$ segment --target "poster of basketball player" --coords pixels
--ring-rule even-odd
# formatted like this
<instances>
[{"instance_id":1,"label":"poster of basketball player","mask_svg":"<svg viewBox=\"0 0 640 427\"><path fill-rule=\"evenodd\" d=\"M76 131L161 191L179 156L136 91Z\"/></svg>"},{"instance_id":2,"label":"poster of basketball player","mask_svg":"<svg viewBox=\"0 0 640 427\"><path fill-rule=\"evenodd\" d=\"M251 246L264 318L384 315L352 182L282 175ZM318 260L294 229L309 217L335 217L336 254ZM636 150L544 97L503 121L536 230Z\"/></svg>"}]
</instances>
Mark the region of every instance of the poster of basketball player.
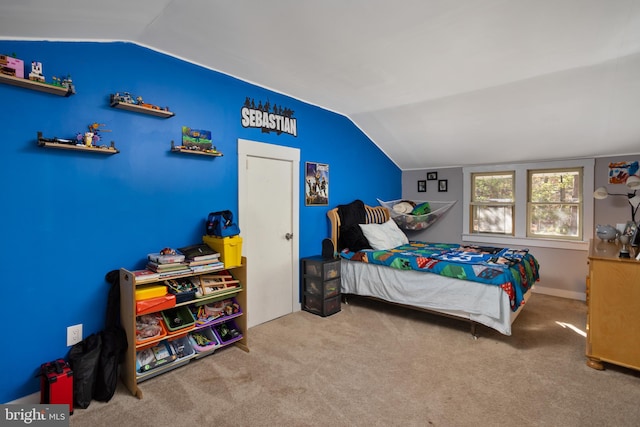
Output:
<instances>
[{"instance_id":1,"label":"poster of basketball player","mask_svg":"<svg viewBox=\"0 0 640 427\"><path fill-rule=\"evenodd\" d=\"M329 197L329 166L326 164L311 162L306 162L305 167L305 206L327 206Z\"/></svg>"}]
</instances>

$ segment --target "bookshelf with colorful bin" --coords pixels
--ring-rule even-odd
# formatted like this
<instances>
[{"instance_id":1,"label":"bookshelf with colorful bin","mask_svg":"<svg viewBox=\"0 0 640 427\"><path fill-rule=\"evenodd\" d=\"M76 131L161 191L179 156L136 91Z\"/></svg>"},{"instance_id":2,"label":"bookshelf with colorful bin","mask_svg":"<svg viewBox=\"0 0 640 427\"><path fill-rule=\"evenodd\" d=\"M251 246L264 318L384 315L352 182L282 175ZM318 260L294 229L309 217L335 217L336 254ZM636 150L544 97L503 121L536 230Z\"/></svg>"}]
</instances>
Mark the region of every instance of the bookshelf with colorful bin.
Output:
<instances>
[{"instance_id":1,"label":"bookshelf with colorful bin","mask_svg":"<svg viewBox=\"0 0 640 427\"><path fill-rule=\"evenodd\" d=\"M180 279L190 278L208 288L203 292L193 293L187 296L170 292L170 286L166 286L166 293L158 290L173 277L156 277L144 278L127 269L120 269L121 313L121 322L127 334L128 350L120 372L123 382L134 396L142 398L143 394L139 384L146 380L212 354L221 348L233 345L248 352L246 310L246 258L242 257L241 265L216 272L195 272L189 275L180 274ZM217 276L222 276L222 286L213 278ZM145 325L149 328L142 330Z\"/></svg>"}]
</instances>

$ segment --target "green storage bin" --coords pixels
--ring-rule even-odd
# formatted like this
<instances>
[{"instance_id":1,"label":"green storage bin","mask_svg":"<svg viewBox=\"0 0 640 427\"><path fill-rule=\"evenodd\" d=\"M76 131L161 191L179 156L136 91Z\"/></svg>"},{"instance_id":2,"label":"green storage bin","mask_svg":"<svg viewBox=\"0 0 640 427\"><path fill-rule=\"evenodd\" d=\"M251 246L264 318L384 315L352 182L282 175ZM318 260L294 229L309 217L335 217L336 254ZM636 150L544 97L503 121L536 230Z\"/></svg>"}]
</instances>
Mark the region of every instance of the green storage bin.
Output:
<instances>
[{"instance_id":1,"label":"green storage bin","mask_svg":"<svg viewBox=\"0 0 640 427\"><path fill-rule=\"evenodd\" d=\"M166 325L167 329L171 332L177 332L183 329L189 328L195 326L195 320L191 312L187 306L183 306L175 308L162 311L162 315Z\"/></svg>"}]
</instances>

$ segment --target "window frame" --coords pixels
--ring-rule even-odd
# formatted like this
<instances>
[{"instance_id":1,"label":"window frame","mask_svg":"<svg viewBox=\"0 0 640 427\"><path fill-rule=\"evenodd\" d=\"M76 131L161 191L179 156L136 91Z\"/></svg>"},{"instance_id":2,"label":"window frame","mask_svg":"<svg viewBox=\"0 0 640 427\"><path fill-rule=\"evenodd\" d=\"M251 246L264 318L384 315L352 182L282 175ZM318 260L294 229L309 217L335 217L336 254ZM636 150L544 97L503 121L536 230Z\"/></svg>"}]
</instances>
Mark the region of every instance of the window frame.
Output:
<instances>
[{"instance_id":1,"label":"window frame","mask_svg":"<svg viewBox=\"0 0 640 427\"><path fill-rule=\"evenodd\" d=\"M528 238L537 239L541 239L548 238L556 240L581 241L584 230L583 218L584 206L584 194L582 186L582 177L584 173L584 168L575 167L569 168L539 169L528 169L527 174L528 185L527 186L527 221L526 234ZM534 206L543 204L566 205L578 205L578 223L580 226L578 232L578 236L574 237L555 238L532 234L531 231L532 211ZM533 202L532 199L533 190L532 185L532 178L534 174L547 173L567 173L576 171L580 179L578 184L579 188L579 198L578 202Z\"/></svg>"},{"instance_id":2,"label":"window frame","mask_svg":"<svg viewBox=\"0 0 640 427\"><path fill-rule=\"evenodd\" d=\"M587 250L589 241L593 237L594 207L593 199L588 196L594 192L594 159L577 159L573 160L546 162L506 164L463 167L463 224L462 241L472 243L485 243L502 245L506 246L514 245L570 249L581 250ZM544 169L568 169L583 167L582 184L582 220L582 240L569 240L535 237L527 237L528 193L528 171ZM471 189L471 173L500 172L512 169L515 173L515 224L513 236L470 232L471 218L470 211Z\"/></svg>"},{"instance_id":3,"label":"window frame","mask_svg":"<svg viewBox=\"0 0 640 427\"><path fill-rule=\"evenodd\" d=\"M473 225L474 217L473 213L474 207L480 206L491 207L511 207L512 211L512 216L511 233L501 233L495 232L483 233L496 236L513 236L515 232L516 202L515 204L516 184L516 178L514 170L506 170L504 171L476 172L471 172L470 177L471 193L469 205L470 227L470 231L473 230ZM512 182L512 193L514 197L512 202L477 202L473 201L473 197L475 194L475 184L474 177L485 177L496 176L498 175L510 175ZM482 233L477 233L473 232L473 234L480 234Z\"/></svg>"}]
</instances>

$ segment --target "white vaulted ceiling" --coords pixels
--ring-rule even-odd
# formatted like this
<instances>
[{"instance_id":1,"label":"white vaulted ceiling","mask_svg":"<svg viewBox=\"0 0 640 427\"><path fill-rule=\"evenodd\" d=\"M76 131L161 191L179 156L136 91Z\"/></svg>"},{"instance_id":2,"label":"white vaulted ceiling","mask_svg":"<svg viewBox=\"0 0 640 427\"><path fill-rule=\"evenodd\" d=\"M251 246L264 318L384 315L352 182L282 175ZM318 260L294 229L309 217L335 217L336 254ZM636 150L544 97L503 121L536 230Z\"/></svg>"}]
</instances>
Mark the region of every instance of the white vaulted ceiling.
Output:
<instances>
[{"instance_id":1,"label":"white vaulted ceiling","mask_svg":"<svg viewBox=\"0 0 640 427\"><path fill-rule=\"evenodd\" d=\"M235 0L3 0L0 4L0 39L129 41L196 63L345 115L363 130L402 170L413 169L631 154L640 153L640 0Z\"/></svg>"}]
</instances>

